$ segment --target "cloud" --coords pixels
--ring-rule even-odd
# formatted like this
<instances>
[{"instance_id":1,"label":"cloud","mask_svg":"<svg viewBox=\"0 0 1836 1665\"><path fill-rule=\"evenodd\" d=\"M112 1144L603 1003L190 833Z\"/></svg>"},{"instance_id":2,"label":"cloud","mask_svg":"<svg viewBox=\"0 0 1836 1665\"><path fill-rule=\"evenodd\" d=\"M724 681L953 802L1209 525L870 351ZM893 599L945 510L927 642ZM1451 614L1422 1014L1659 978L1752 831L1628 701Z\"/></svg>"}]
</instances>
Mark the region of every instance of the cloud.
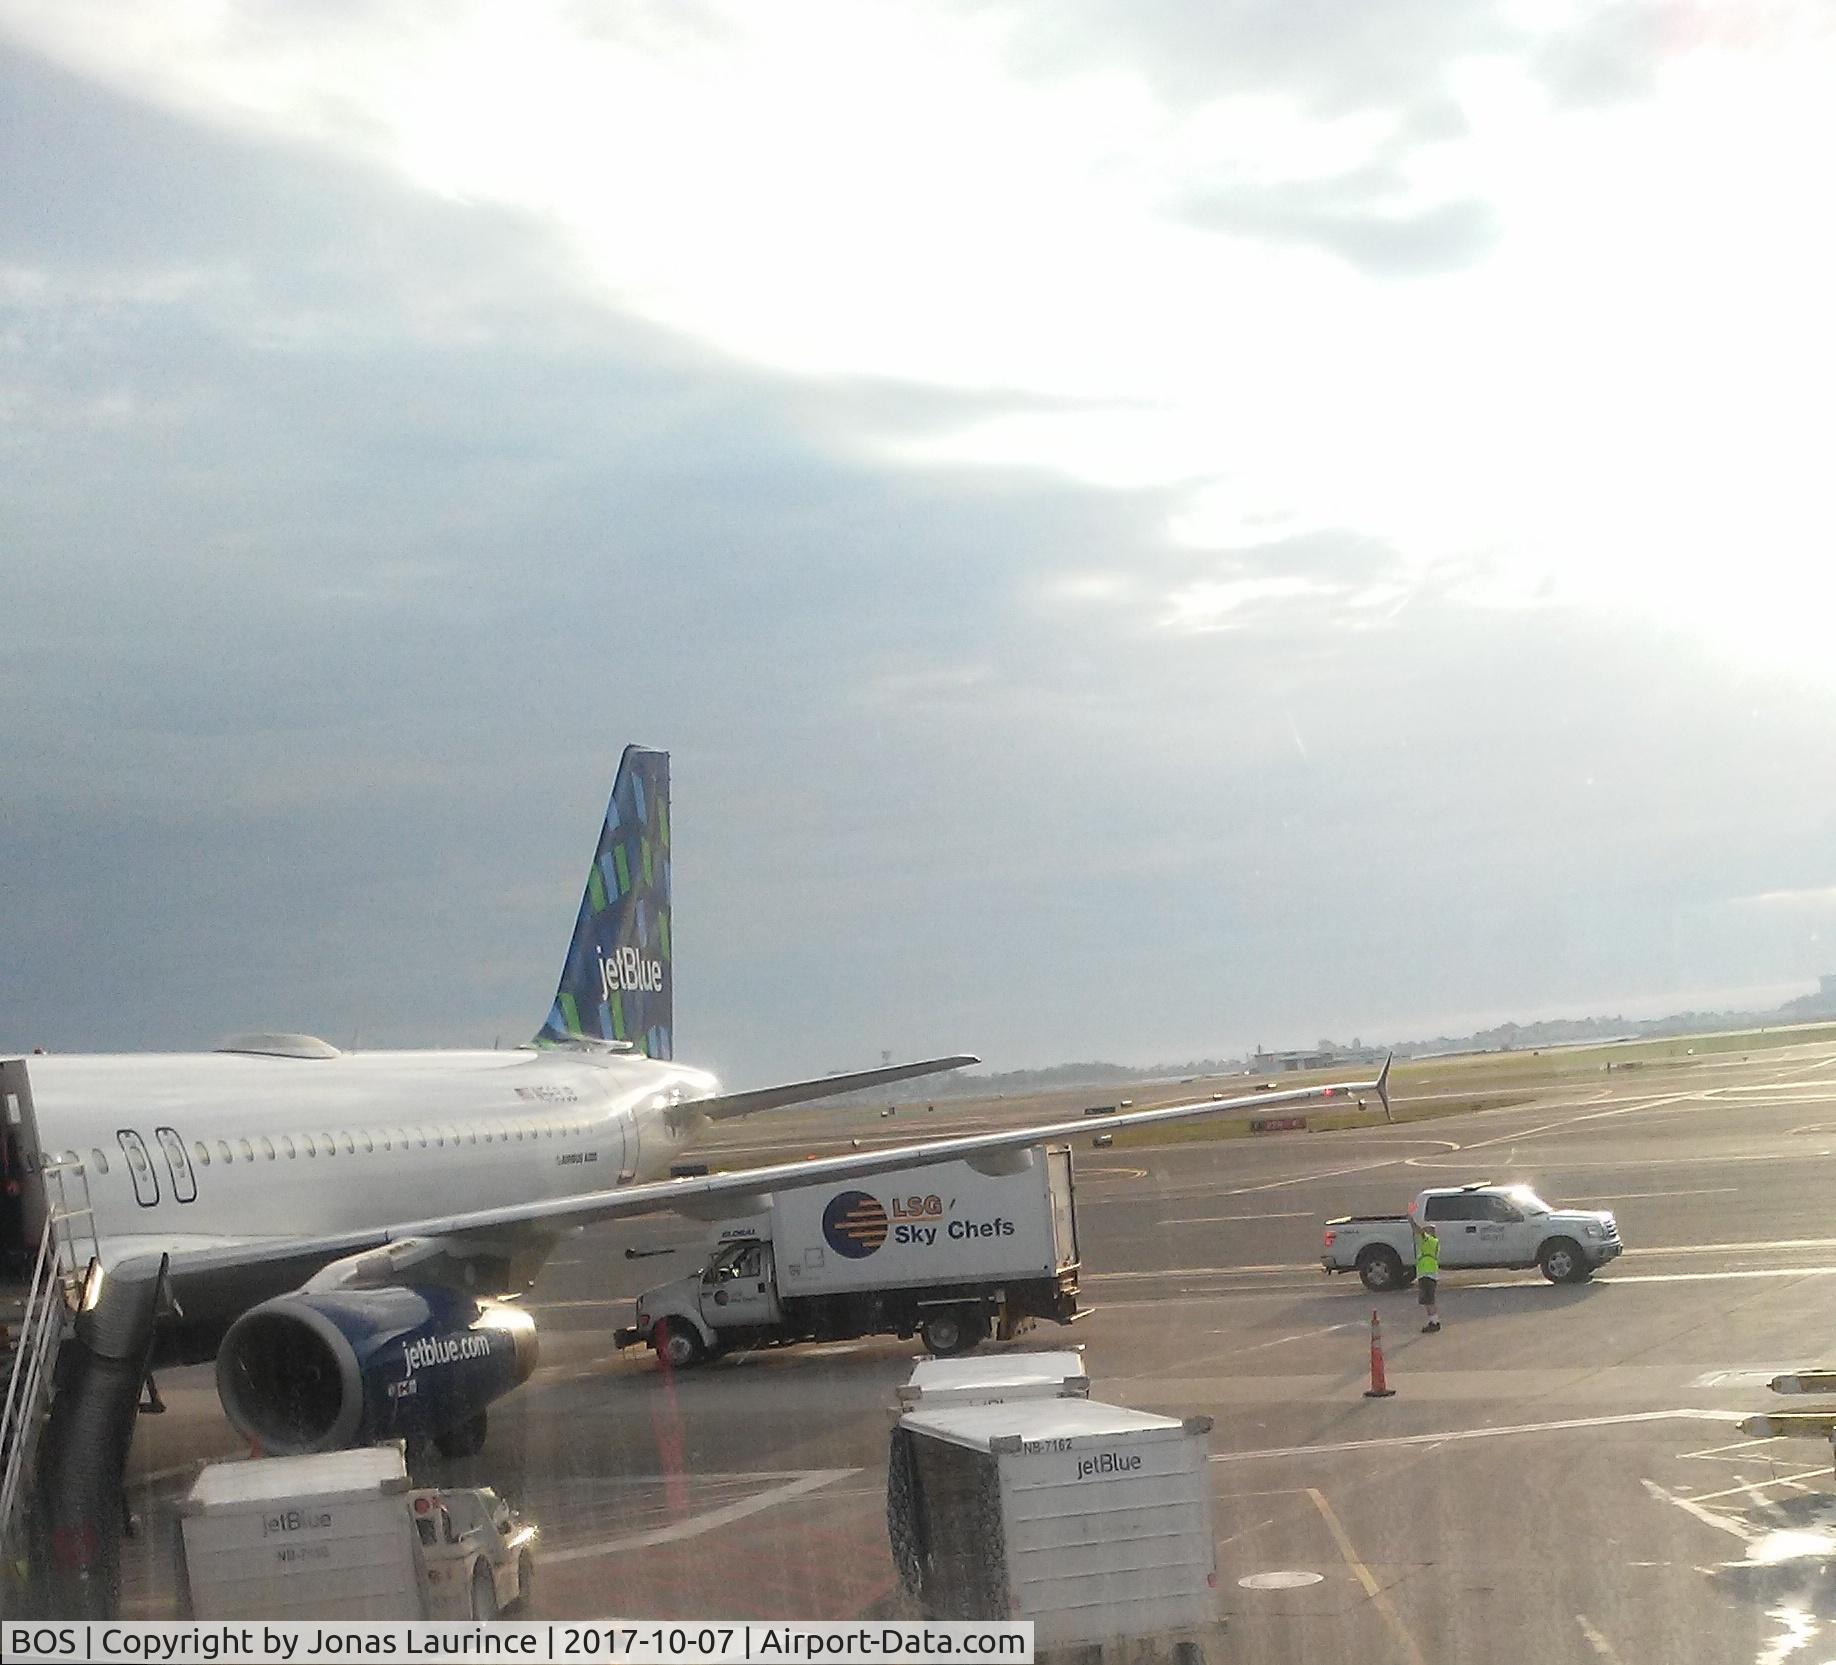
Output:
<instances>
[{"instance_id":1,"label":"cloud","mask_svg":"<svg viewBox=\"0 0 1836 1665\"><path fill-rule=\"evenodd\" d=\"M1413 13L1434 49L1421 59L1311 8L1117 18L1049 62L1028 14L796 8L764 26L742 8L525 12L507 44L480 11L353 7L316 22L312 58L287 20L73 5L8 13L26 46L0 74L0 510L4 741L18 780L0 838L7 873L0 1041L177 1045L264 1023L384 1040L517 1038L546 1002L619 745L635 738L675 751L684 1048L749 1078L965 1044L1011 1065L1095 1050L1133 1059L1407 1023L1487 997L1525 1017L1600 990L1699 988L1803 974L1821 950L1721 904L1828 874L1828 692L1775 674L1781 653L1821 666L1815 454L1829 252L1804 216L1773 223L1822 165L1813 71L1711 55L1637 99L1556 109L1512 12Z\"/></svg>"}]
</instances>

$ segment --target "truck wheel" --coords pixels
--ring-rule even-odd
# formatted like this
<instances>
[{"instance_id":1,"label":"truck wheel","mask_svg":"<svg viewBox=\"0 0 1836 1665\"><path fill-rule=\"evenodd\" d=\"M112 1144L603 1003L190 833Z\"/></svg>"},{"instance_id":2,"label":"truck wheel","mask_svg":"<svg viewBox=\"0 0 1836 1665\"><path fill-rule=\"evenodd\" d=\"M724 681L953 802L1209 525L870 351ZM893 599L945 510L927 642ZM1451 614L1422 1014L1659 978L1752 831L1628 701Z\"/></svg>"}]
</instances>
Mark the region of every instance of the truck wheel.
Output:
<instances>
[{"instance_id":1,"label":"truck wheel","mask_svg":"<svg viewBox=\"0 0 1836 1665\"><path fill-rule=\"evenodd\" d=\"M921 1324L920 1332L926 1348L933 1356L942 1357L956 1356L973 1348L979 1338L976 1327L959 1308L947 1308L926 1317Z\"/></svg>"},{"instance_id":2,"label":"truck wheel","mask_svg":"<svg viewBox=\"0 0 1836 1665\"><path fill-rule=\"evenodd\" d=\"M474 1621L488 1621L499 1617L490 1567L482 1561L475 1566L472 1577L470 1607L471 1617Z\"/></svg>"},{"instance_id":3,"label":"truck wheel","mask_svg":"<svg viewBox=\"0 0 1836 1665\"><path fill-rule=\"evenodd\" d=\"M651 1344L660 1361L675 1369L692 1368L704 1359L706 1350L697 1331L689 1323L658 1323L652 1333Z\"/></svg>"},{"instance_id":4,"label":"truck wheel","mask_svg":"<svg viewBox=\"0 0 1836 1665\"><path fill-rule=\"evenodd\" d=\"M1569 1239L1557 1238L1545 1244L1539 1254L1539 1266L1544 1276L1553 1283L1577 1283L1585 1281L1591 1276L1592 1270L1578 1245Z\"/></svg>"},{"instance_id":5,"label":"truck wheel","mask_svg":"<svg viewBox=\"0 0 1836 1665\"><path fill-rule=\"evenodd\" d=\"M465 1458L477 1455L483 1448L487 1434L487 1416L484 1411L462 1423L435 1435L433 1443L442 1457L449 1459Z\"/></svg>"},{"instance_id":6,"label":"truck wheel","mask_svg":"<svg viewBox=\"0 0 1836 1665\"><path fill-rule=\"evenodd\" d=\"M1365 1288L1373 1292L1382 1292L1397 1289L1403 1286L1405 1279L1404 1263L1394 1250L1385 1246L1372 1246L1360 1254L1356 1263L1356 1269Z\"/></svg>"},{"instance_id":7,"label":"truck wheel","mask_svg":"<svg viewBox=\"0 0 1836 1665\"><path fill-rule=\"evenodd\" d=\"M526 1617L530 1613L535 1577L534 1559L528 1550L519 1552L518 1563L518 1593L511 1607L518 1614Z\"/></svg>"}]
</instances>

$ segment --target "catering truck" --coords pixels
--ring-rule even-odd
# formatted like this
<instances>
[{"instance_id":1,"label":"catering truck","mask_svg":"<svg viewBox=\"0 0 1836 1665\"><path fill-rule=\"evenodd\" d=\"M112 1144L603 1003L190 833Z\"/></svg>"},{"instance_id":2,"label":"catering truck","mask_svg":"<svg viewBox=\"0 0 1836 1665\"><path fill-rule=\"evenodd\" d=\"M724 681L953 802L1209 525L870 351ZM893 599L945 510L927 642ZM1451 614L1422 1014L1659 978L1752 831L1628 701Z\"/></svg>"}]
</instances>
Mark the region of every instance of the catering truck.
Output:
<instances>
[{"instance_id":1,"label":"catering truck","mask_svg":"<svg viewBox=\"0 0 1836 1665\"><path fill-rule=\"evenodd\" d=\"M491 1619L504 1610L525 1611L532 1590L536 1532L489 1489L411 1487L400 1442L388 1445L309 1455L216 1463L203 1468L181 1508L178 1585L190 1617L201 1619Z\"/></svg>"},{"instance_id":2,"label":"catering truck","mask_svg":"<svg viewBox=\"0 0 1836 1665\"><path fill-rule=\"evenodd\" d=\"M711 1256L703 1268L637 1296L634 1324L615 1333L618 1347L646 1344L673 1367L688 1367L730 1348L842 1340L869 1335L920 1336L933 1355L948 1356L967 1351L991 1335L1008 1340L1039 1318L1066 1324L1078 1318L1079 1264L1071 1154L1067 1146L1003 1153L991 1163L948 1162L830 1186L807 1186L771 1194L759 1212L715 1226Z\"/></svg>"},{"instance_id":3,"label":"catering truck","mask_svg":"<svg viewBox=\"0 0 1836 1665\"><path fill-rule=\"evenodd\" d=\"M1420 1192L1404 1215L1346 1216L1326 1222L1320 1263L1327 1273L1356 1271L1367 1289L1380 1291L1404 1287L1414 1279L1416 1258L1414 1221L1425 1221L1437 1227L1441 1270L1538 1267L1551 1282L1581 1283L1624 1251L1612 1212L1552 1208L1527 1186L1477 1182L1458 1187L1432 1188Z\"/></svg>"}]
</instances>

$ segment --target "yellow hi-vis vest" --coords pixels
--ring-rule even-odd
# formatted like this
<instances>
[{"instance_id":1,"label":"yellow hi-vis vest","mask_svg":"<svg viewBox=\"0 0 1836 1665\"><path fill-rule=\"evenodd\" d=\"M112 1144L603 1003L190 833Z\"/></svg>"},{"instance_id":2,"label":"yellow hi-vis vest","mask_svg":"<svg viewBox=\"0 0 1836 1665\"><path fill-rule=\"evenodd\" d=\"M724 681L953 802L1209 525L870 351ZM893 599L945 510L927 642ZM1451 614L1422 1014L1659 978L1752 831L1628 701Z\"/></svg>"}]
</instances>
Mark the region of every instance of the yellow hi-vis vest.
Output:
<instances>
[{"instance_id":1,"label":"yellow hi-vis vest","mask_svg":"<svg viewBox=\"0 0 1836 1665\"><path fill-rule=\"evenodd\" d=\"M1424 1233L1419 1235L1416 1262L1416 1270L1418 1277L1438 1276L1440 1248L1438 1237Z\"/></svg>"}]
</instances>

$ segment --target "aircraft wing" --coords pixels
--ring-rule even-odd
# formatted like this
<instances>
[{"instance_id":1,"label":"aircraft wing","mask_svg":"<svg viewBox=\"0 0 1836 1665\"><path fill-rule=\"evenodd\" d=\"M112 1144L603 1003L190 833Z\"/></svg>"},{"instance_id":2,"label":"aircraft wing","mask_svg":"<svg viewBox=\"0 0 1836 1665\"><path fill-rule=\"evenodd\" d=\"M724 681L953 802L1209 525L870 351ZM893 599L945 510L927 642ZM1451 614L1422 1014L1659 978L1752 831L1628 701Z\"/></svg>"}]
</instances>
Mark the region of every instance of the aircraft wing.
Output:
<instances>
[{"instance_id":1,"label":"aircraft wing","mask_svg":"<svg viewBox=\"0 0 1836 1665\"><path fill-rule=\"evenodd\" d=\"M415 1239L411 1260L464 1257L474 1245L482 1254L507 1253L518 1243L545 1242L570 1229L607 1220L673 1210L706 1215L710 1201L732 1199L734 1213L750 1212L760 1198L775 1190L829 1183L963 1159L992 1156L1094 1131L1091 1120L1080 1118L710 1175L631 1185L611 1190L401 1222L372 1231L339 1234L334 1238L257 1240L173 1254L170 1273L182 1300L186 1287L249 1279L285 1266L291 1275L310 1276L313 1268ZM1206 1099L1105 1117L1097 1130L1105 1133L1170 1124L1246 1109L1264 1109L1374 1091L1388 1105L1389 1060L1375 1080L1329 1084L1222 1099Z\"/></svg>"},{"instance_id":2,"label":"aircraft wing","mask_svg":"<svg viewBox=\"0 0 1836 1665\"><path fill-rule=\"evenodd\" d=\"M825 1097L881 1086L978 1063L980 1059L972 1055L956 1055L784 1084L683 1102L682 1109L695 1111L712 1121L747 1116L759 1111L804 1103Z\"/></svg>"}]
</instances>

